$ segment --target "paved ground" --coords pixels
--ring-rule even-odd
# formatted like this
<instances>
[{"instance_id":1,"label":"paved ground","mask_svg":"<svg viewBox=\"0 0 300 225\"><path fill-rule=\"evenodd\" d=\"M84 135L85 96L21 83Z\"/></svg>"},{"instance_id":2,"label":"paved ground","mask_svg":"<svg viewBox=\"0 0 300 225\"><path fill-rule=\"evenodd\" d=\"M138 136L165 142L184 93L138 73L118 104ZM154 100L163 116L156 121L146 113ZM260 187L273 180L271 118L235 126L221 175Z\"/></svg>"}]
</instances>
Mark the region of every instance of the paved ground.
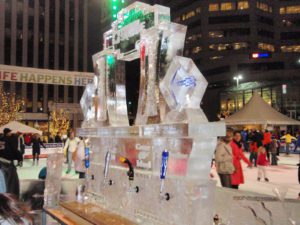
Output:
<instances>
[{"instance_id":1,"label":"paved ground","mask_svg":"<svg viewBox=\"0 0 300 225\"><path fill-rule=\"evenodd\" d=\"M273 189L277 187L285 187L289 189L286 196L288 198L296 199L300 190L300 185L298 182L298 167L296 166L299 161L299 155L295 155L285 156L283 153L280 157L279 166L269 166L267 169L269 176L270 182L268 183L263 181L258 183L257 178L257 168L247 168L246 164L243 164L244 170L245 180L245 184L241 185L240 188L242 190L265 194L270 195L274 195ZM37 179L39 171L46 165L46 159L41 159L39 166L32 166L32 160L25 160L23 168L18 168L18 171L20 179ZM66 168L65 164L62 176L70 178L78 178L74 171L67 175L65 174ZM211 171L214 175L214 179L218 181L218 185L220 185L219 178L214 169Z\"/></svg>"}]
</instances>

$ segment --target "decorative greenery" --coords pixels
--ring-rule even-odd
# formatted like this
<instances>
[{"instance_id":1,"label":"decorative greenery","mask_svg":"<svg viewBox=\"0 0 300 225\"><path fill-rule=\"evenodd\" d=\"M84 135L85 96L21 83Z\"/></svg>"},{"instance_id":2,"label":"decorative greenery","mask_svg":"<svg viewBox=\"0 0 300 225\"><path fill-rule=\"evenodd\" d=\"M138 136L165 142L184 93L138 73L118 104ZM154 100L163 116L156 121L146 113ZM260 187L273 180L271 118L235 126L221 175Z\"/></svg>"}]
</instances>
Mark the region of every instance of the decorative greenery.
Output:
<instances>
[{"instance_id":1,"label":"decorative greenery","mask_svg":"<svg viewBox=\"0 0 300 225\"><path fill-rule=\"evenodd\" d=\"M24 100L16 96L15 93L7 93L0 89L0 124L1 126L6 124L12 121L19 120L21 119L21 115L20 113L24 105Z\"/></svg>"},{"instance_id":2,"label":"decorative greenery","mask_svg":"<svg viewBox=\"0 0 300 225\"><path fill-rule=\"evenodd\" d=\"M69 113L65 111L62 109L58 110L55 110L51 112L50 128L49 130L52 136L54 136L56 135L58 131L64 134L67 133L68 129L69 129L70 125Z\"/></svg>"}]
</instances>

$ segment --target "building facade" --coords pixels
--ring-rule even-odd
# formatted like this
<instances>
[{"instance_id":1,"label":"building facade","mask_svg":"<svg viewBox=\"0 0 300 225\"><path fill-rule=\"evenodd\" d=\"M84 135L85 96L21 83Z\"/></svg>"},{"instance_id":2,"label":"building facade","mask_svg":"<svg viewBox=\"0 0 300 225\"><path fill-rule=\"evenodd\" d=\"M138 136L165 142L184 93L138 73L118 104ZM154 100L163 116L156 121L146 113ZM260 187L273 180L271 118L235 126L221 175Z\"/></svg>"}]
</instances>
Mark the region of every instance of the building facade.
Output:
<instances>
[{"instance_id":1,"label":"building facade","mask_svg":"<svg viewBox=\"0 0 300 225\"><path fill-rule=\"evenodd\" d=\"M204 98L203 107L210 119L214 120L219 112L224 110L232 113L242 107L251 98L252 92L257 91L271 104L280 111L295 118L300 119L300 96L299 91L300 73L300 0L294 0L285 1L279 0L257 0L253 1L237 0L203 0L199 1L185 0L166 1L162 0L161 3L171 7L173 21L188 25L188 31L184 55L193 58L209 82L209 88ZM239 82L246 83L238 88L234 88L235 84L234 77L239 75L244 78ZM287 85L286 93L281 89Z\"/></svg>"},{"instance_id":2,"label":"building facade","mask_svg":"<svg viewBox=\"0 0 300 225\"><path fill-rule=\"evenodd\" d=\"M81 0L2 0L0 3L0 65L7 65L23 67L28 67L48 69L56 71L78 71L76 72L88 71L88 69L91 58L88 54L88 19L89 1ZM49 111L48 103L62 103L71 104L78 103L84 90L84 86L80 85L62 85L33 82L17 82L1 79L3 89L7 92L14 93L25 100L24 110L26 114L25 120L31 123L38 121L45 121L48 119ZM73 127L79 126L77 115L74 114Z\"/></svg>"}]
</instances>

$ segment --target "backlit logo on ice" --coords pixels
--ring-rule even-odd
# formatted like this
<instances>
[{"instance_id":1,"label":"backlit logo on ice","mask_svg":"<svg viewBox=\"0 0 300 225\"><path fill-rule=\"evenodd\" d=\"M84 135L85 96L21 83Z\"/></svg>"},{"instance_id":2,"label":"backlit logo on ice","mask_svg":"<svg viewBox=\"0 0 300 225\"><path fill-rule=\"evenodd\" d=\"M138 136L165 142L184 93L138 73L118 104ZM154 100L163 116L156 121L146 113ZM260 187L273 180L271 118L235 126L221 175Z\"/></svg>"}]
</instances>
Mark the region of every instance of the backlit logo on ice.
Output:
<instances>
[{"instance_id":1,"label":"backlit logo on ice","mask_svg":"<svg viewBox=\"0 0 300 225\"><path fill-rule=\"evenodd\" d=\"M176 82L177 85L180 86L191 87L195 87L196 85L196 79L195 77L191 75L191 76L185 78Z\"/></svg>"}]
</instances>

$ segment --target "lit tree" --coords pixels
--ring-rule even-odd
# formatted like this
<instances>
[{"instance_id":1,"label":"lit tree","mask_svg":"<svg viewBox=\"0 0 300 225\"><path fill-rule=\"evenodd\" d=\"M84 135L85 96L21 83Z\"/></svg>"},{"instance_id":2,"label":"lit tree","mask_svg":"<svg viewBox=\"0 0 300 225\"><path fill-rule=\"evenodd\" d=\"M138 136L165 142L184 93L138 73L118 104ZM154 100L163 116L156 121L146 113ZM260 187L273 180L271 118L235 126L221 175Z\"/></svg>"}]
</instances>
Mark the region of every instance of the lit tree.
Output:
<instances>
[{"instance_id":1,"label":"lit tree","mask_svg":"<svg viewBox=\"0 0 300 225\"><path fill-rule=\"evenodd\" d=\"M67 133L68 129L69 129L70 125L69 113L65 111L62 109L58 110L55 110L51 112L50 129L50 131L51 135L55 136L56 135L58 131L62 133Z\"/></svg>"},{"instance_id":2,"label":"lit tree","mask_svg":"<svg viewBox=\"0 0 300 225\"><path fill-rule=\"evenodd\" d=\"M24 100L16 97L15 93L7 93L0 89L0 124L1 126L6 124L12 121L19 120L21 119L21 115L20 113L24 104Z\"/></svg>"}]
</instances>

